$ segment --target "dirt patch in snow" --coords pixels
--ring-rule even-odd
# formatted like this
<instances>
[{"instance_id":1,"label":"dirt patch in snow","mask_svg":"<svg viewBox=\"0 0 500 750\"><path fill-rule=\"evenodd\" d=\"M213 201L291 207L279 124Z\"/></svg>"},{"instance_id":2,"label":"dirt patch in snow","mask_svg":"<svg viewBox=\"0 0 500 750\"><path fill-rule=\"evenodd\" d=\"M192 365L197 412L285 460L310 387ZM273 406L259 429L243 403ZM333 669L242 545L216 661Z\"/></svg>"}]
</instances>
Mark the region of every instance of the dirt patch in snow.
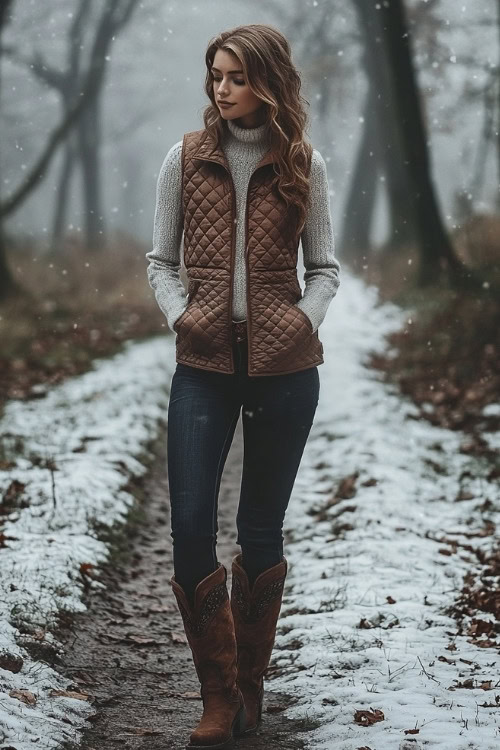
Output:
<instances>
[{"instance_id":1,"label":"dirt patch in snow","mask_svg":"<svg viewBox=\"0 0 500 750\"><path fill-rule=\"evenodd\" d=\"M140 489L139 511L123 536L115 541L113 558L98 574L106 589L90 591L86 598L88 613L75 615L58 635L65 644L64 666L58 669L75 682L70 689L89 694L96 710L91 727L85 733L81 747L85 750L106 750L113 748L184 748L202 712L198 682L169 580L173 572L166 465L166 437L158 445L156 461ZM235 521L241 474L242 440L240 421L227 461L220 489L219 508L218 558L230 570L231 557L241 549L235 544L236 532ZM304 748L301 734L315 727L315 723L285 720L282 713L293 700L286 695L266 692L261 731L252 738L239 739L236 746L247 749L279 747Z\"/></svg>"}]
</instances>

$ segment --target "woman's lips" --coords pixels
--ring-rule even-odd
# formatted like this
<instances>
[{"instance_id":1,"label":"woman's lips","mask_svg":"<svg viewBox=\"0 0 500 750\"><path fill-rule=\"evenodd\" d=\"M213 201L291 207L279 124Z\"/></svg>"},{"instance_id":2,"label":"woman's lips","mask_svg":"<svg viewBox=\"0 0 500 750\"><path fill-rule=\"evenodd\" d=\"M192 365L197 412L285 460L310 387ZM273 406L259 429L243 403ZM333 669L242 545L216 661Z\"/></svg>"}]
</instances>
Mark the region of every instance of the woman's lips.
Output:
<instances>
[{"instance_id":1,"label":"woman's lips","mask_svg":"<svg viewBox=\"0 0 500 750\"><path fill-rule=\"evenodd\" d=\"M234 103L218 102L219 106L225 108L229 108L227 107L233 106Z\"/></svg>"}]
</instances>

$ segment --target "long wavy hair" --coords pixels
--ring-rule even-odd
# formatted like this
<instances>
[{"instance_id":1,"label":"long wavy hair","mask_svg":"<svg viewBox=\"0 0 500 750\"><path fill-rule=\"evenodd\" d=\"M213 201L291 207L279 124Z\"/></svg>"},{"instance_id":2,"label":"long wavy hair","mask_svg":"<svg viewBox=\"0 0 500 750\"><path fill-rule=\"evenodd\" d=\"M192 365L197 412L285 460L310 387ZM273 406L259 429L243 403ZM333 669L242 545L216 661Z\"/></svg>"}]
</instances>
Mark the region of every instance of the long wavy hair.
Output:
<instances>
[{"instance_id":1,"label":"long wavy hair","mask_svg":"<svg viewBox=\"0 0 500 750\"><path fill-rule=\"evenodd\" d=\"M304 104L310 104L300 93L301 77L291 59L290 45L282 33L271 25L263 24L240 25L221 33L210 40L206 52L207 72L205 82L205 90L211 102L202 112L205 128L218 145L227 125L221 116L214 97L212 66L217 49L222 49L235 55L239 60L247 84L253 93L265 104L266 120L271 150L275 152L276 160L273 164L275 175L270 187L280 196L287 206L287 225L281 228L287 235L292 232L298 237L303 230L309 204L309 171L312 152L312 145L304 140L304 132L309 123Z\"/></svg>"}]
</instances>

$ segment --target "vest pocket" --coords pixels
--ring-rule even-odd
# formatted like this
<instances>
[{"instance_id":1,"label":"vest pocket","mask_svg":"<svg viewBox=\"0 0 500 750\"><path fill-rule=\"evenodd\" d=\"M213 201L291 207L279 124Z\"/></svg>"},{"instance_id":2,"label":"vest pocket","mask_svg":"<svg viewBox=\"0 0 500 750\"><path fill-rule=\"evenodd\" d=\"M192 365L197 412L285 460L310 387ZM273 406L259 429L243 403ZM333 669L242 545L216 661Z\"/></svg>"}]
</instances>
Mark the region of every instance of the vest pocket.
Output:
<instances>
[{"instance_id":1,"label":"vest pocket","mask_svg":"<svg viewBox=\"0 0 500 750\"><path fill-rule=\"evenodd\" d=\"M206 278L188 277L188 306L179 320L178 333L179 331L178 342L179 348L196 355L211 356L220 349L225 335L225 319L223 312L228 296L228 285L218 279Z\"/></svg>"},{"instance_id":2,"label":"vest pocket","mask_svg":"<svg viewBox=\"0 0 500 750\"><path fill-rule=\"evenodd\" d=\"M188 301L191 302L196 293L199 286L203 279L189 277L188 282Z\"/></svg>"},{"instance_id":3,"label":"vest pocket","mask_svg":"<svg viewBox=\"0 0 500 750\"><path fill-rule=\"evenodd\" d=\"M311 334L313 333L313 327L311 322L309 318L305 312L299 307L295 304L294 307L298 312L305 322L308 327Z\"/></svg>"},{"instance_id":4,"label":"vest pocket","mask_svg":"<svg viewBox=\"0 0 500 750\"><path fill-rule=\"evenodd\" d=\"M280 336L287 351L294 351L298 347L306 346L313 335L312 325L307 315L295 304L291 304L285 312L282 321Z\"/></svg>"},{"instance_id":5,"label":"vest pocket","mask_svg":"<svg viewBox=\"0 0 500 750\"><path fill-rule=\"evenodd\" d=\"M184 311L175 323L173 327L175 332L179 332L184 320L189 312L189 308L198 287L201 281L200 279L188 278L188 290L187 305Z\"/></svg>"}]
</instances>

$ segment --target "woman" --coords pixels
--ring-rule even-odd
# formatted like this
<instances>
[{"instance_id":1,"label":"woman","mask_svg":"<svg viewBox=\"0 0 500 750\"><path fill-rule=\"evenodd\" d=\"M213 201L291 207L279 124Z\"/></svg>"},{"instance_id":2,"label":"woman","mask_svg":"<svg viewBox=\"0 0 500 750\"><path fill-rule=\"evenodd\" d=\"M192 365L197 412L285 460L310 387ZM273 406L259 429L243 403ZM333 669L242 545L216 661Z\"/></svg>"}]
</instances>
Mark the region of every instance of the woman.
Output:
<instances>
[{"instance_id":1,"label":"woman","mask_svg":"<svg viewBox=\"0 0 500 750\"><path fill-rule=\"evenodd\" d=\"M148 279L169 326L176 332L176 369L172 378L168 414L168 474L175 573L171 580L201 686L204 713L187 747L227 748L233 746L233 737L257 731L261 721L264 673L270 660L287 570L282 533L284 517L318 402L319 386L318 365L323 362L323 347L316 332L338 287L340 266L335 257L325 161L304 139L306 118L300 93L301 79L291 60L289 43L276 28L253 23L221 33L207 45L205 90L211 102L204 111L204 129L186 133L169 151L159 172L152 252L148 252ZM240 497L236 521L241 553L233 559L231 597L229 602L226 568L217 561L216 548L218 495L221 476L241 410L244 436L244 457ZM303 297L297 277L297 247L302 240L306 285ZM179 276L181 232L188 283L188 300Z\"/></svg>"}]
</instances>

